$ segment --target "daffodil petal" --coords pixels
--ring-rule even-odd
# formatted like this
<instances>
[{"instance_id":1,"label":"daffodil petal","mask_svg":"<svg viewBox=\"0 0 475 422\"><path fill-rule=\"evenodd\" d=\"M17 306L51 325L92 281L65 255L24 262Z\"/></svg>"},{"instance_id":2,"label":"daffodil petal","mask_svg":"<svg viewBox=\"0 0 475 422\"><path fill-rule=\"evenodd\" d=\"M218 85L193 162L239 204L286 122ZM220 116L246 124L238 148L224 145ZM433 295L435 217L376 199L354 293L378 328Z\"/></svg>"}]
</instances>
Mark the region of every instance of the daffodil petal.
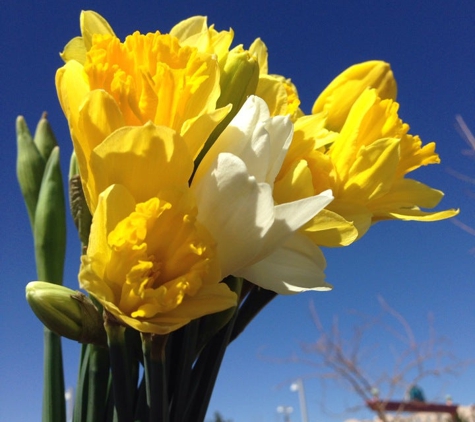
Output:
<instances>
[{"instance_id":1,"label":"daffodil petal","mask_svg":"<svg viewBox=\"0 0 475 422\"><path fill-rule=\"evenodd\" d=\"M91 229L95 236L90 236L88 247L88 254L82 257L83 266L79 275L80 286L87 291L94 291L94 295L100 300L109 302L114 301L114 294L108 284L103 282L105 275L101 270L106 269L102 266L96 264L106 262L110 259L110 250L108 244L108 235L122 219L129 215L135 208L135 201L128 190L123 186L119 185L112 185L101 193L96 211L94 214ZM94 269L92 271L84 269L90 266Z\"/></svg>"},{"instance_id":2,"label":"daffodil petal","mask_svg":"<svg viewBox=\"0 0 475 422\"><path fill-rule=\"evenodd\" d=\"M104 34L116 36L109 23L101 15L96 12L88 10L89 11L82 11L80 15L80 26L83 40L87 51L91 48L93 36L96 34Z\"/></svg>"},{"instance_id":3,"label":"daffodil petal","mask_svg":"<svg viewBox=\"0 0 475 422\"><path fill-rule=\"evenodd\" d=\"M329 247L346 246L352 243L358 237L358 232L352 222L348 221L337 213L327 209L323 209L312 219L305 225L304 230L305 234L317 245Z\"/></svg>"},{"instance_id":4,"label":"daffodil petal","mask_svg":"<svg viewBox=\"0 0 475 422\"><path fill-rule=\"evenodd\" d=\"M311 241L302 234L297 233L287 240L284 245L274 251L271 255L251 266L245 268L239 271L238 275L261 287L275 292L279 294L293 294L309 290L313 290L322 291L329 290L333 287L325 281L324 271L326 264L323 255L319 248Z\"/></svg>"},{"instance_id":5,"label":"daffodil petal","mask_svg":"<svg viewBox=\"0 0 475 422\"><path fill-rule=\"evenodd\" d=\"M284 242L328 205L333 200L333 196L330 190L327 190L318 195L313 196L287 203L277 205L274 209L274 223L267 233L261 249L255 260L262 259Z\"/></svg>"},{"instance_id":6,"label":"daffodil petal","mask_svg":"<svg viewBox=\"0 0 475 422\"><path fill-rule=\"evenodd\" d=\"M125 127L117 130L96 147L92 154L90 163L95 182L96 195L112 184L121 184L127 187L137 202L143 202L155 196L160 190L186 186L193 170L193 162L183 139L171 129L161 126L156 126L150 122L140 127ZM93 206L95 197L93 193L88 200Z\"/></svg>"},{"instance_id":7,"label":"daffodil petal","mask_svg":"<svg viewBox=\"0 0 475 422\"><path fill-rule=\"evenodd\" d=\"M197 204L199 212L197 218L208 230L217 242L223 276L231 274L237 269L245 265L256 256L260 249L262 239L274 221L274 204L272 196L272 191L269 185L257 183L254 177L250 176L244 163L240 158L228 153L221 153L206 175L201 178L200 182L192 185L197 198Z\"/></svg>"},{"instance_id":8,"label":"daffodil petal","mask_svg":"<svg viewBox=\"0 0 475 422\"><path fill-rule=\"evenodd\" d=\"M235 117L218 138L201 162L195 177L198 181L216 159L219 153L228 152L240 157L245 163L250 174L254 176L258 182L266 182L272 186L275 178L279 171L291 141L293 132L291 123L288 117L279 116L271 119L267 105L263 100L255 96L250 96Z\"/></svg>"},{"instance_id":9,"label":"daffodil petal","mask_svg":"<svg viewBox=\"0 0 475 422\"><path fill-rule=\"evenodd\" d=\"M348 175L348 180L344 186L344 198L366 198L369 200L376 198L388 192L394 180L394 176L399 160L399 140L390 138L388 139L381 139L368 146L360 148L356 156L355 162L351 166Z\"/></svg>"},{"instance_id":10,"label":"daffodil petal","mask_svg":"<svg viewBox=\"0 0 475 422\"><path fill-rule=\"evenodd\" d=\"M459 209L451 209L442 211L438 211L428 212L417 209L410 209L404 210L402 209L397 212L380 213L376 216L375 221L378 221L386 219L397 219L405 221L415 221L428 222L437 221L453 217L459 214Z\"/></svg>"},{"instance_id":11,"label":"daffodil petal","mask_svg":"<svg viewBox=\"0 0 475 422\"><path fill-rule=\"evenodd\" d=\"M64 49L60 56L65 63L69 61L74 60L82 64L85 63L87 51L82 37L75 37L69 41L64 48Z\"/></svg>"}]
</instances>

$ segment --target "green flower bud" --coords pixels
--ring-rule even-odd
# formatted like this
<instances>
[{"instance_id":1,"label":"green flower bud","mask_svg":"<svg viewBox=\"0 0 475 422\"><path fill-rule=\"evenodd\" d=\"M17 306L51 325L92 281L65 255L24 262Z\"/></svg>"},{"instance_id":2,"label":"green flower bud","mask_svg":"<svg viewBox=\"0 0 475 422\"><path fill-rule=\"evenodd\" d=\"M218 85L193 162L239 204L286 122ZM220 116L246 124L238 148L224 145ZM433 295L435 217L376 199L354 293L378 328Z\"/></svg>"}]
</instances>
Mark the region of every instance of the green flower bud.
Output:
<instances>
[{"instance_id":1,"label":"green flower bud","mask_svg":"<svg viewBox=\"0 0 475 422\"><path fill-rule=\"evenodd\" d=\"M34 137L34 142L37 147L39 152L43 158L46 163L52 152L54 148L58 145L55 136L49 123L47 119L47 113L45 112L42 116L37 126Z\"/></svg>"},{"instance_id":2,"label":"green flower bud","mask_svg":"<svg viewBox=\"0 0 475 422\"><path fill-rule=\"evenodd\" d=\"M31 135L26 122L23 116L19 116L16 121L17 147L18 151L17 158L17 176L21 191L24 198L31 224L33 228L36 208L43 175L46 164L46 160L40 152Z\"/></svg>"},{"instance_id":3,"label":"green flower bud","mask_svg":"<svg viewBox=\"0 0 475 422\"><path fill-rule=\"evenodd\" d=\"M26 287L26 298L30 306L35 314L46 327L57 334L82 343L89 343L105 347L107 344L107 339L103 323L102 316L89 298L81 292L72 290L68 288L50 283L38 281L28 283Z\"/></svg>"},{"instance_id":4,"label":"green flower bud","mask_svg":"<svg viewBox=\"0 0 475 422\"><path fill-rule=\"evenodd\" d=\"M228 120L226 124L235 116L249 95L255 94L258 85L259 75L259 65L255 57L251 55L248 51L243 50L242 46L237 46L228 53L224 59L220 61L220 67L221 73L220 80L221 94L217 102L217 107L223 107L230 103L233 104L233 108L226 118Z\"/></svg>"},{"instance_id":5,"label":"green flower bud","mask_svg":"<svg viewBox=\"0 0 475 422\"><path fill-rule=\"evenodd\" d=\"M255 94L259 79L259 65L256 58L240 46L237 46L228 53L220 62L220 82L221 94L216 104L216 108L220 108L232 103L232 109L220 124L214 130L209 137L195 162L196 167L222 132L239 111L241 107L249 96Z\"/></svg>"}]
</instances>

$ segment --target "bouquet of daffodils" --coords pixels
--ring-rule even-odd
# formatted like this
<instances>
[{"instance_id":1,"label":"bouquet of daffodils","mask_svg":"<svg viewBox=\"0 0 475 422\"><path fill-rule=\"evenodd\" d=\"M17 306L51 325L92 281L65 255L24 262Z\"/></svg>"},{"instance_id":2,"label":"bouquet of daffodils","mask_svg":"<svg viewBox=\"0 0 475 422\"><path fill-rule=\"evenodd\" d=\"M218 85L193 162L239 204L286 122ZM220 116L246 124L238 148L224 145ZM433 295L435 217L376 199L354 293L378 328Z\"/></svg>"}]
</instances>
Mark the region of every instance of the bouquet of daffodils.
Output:
<instances>
[{"instance_id":1,"label":"bouquet of daffodils","mask_svg":"<svg viewBox=\"0 0 475 422\"><path fill-rule=\"evenodd\" d=\"M297 89L288 78L268 72L268 48L257 38L247 50L241 45L231 48L234 31L218 31L199 15L178 23L168 34L135 32L122 42L102 15L87 10L80 15L81 35L68 42L61 56L65 63L56 73L56 90L68 123L74 148L69 175L70 206L83 248L78 278L83 293L62 286L65 245L65 204L57 143L44 115L32 137L23 118L17 118L18 177L33 229L38 279L26 286L27 301L45 327L45 369L43 422L66 420L60 335L83 343L73 414L73 421L203 422L225 349L275 295L332 289L324 278L325 260L320 247L347 246L365 234L374 222L390 219L432 221L453 217L458 210L425 211L437 205L444 194L405 175L421 166L440 162L433 143L424 145L397 116L396 83L389 65L377 60L354 65L335 78L317 98L310 115L302 113Z\"/></svg>"}]
</instances>

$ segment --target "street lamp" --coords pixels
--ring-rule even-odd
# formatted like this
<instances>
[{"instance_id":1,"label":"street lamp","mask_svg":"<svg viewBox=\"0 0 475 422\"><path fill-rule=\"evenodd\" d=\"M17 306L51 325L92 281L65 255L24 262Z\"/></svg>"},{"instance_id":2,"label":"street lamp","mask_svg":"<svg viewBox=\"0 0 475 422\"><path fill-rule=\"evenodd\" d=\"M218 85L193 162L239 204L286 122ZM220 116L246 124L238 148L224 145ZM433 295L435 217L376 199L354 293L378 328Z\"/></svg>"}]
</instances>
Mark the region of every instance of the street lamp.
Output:
<instances>
[{"instance_id":1,"label":"street lamp","mask_svg":"<svg viewBox=\"0 0 475 422\"><path fill-rule=\"evenodd\" d=\"M299 399L301 416L302 422L308 422L307 406L306 403L304 388L303 382L301 378L299 378L293 383L292 383L290 387L291 391L298 391L299 395Z\"/></svg>"},{"instance_id":2,"label":"street lamp","mask_svg":"<svg viewBox=\"0 0 475 422\"><path fill-rule=\"evenodd\" d=\"M277 408L277 412L279 413L283 413L284 415L284 422L291 422L290 419L290 415L293 411L293 408L290 406L278 406Z\"/></svg>"}]
</instances>

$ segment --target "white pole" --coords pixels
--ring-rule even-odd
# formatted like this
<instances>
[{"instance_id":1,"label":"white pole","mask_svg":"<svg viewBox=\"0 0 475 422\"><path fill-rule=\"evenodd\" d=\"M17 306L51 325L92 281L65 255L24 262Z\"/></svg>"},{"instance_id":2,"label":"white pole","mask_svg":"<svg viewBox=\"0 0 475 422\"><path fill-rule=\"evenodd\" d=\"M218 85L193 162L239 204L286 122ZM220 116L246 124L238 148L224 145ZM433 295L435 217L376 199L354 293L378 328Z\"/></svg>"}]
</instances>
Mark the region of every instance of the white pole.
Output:
<instances>
[{"instance_id":1,"label":"white pole","mask_svg":"<svg viewBox=\"0 0 475 422\"><path fill-rule=\"evenodd\" d=\"M308 418L307 407L304 389L303 380L300 378L298 378L295 383L294 382L291 386L291 390L294 391L298 391L299 395L299 397L301 416L302 422L308 422Z\"/></svg>"}]
</instances>

